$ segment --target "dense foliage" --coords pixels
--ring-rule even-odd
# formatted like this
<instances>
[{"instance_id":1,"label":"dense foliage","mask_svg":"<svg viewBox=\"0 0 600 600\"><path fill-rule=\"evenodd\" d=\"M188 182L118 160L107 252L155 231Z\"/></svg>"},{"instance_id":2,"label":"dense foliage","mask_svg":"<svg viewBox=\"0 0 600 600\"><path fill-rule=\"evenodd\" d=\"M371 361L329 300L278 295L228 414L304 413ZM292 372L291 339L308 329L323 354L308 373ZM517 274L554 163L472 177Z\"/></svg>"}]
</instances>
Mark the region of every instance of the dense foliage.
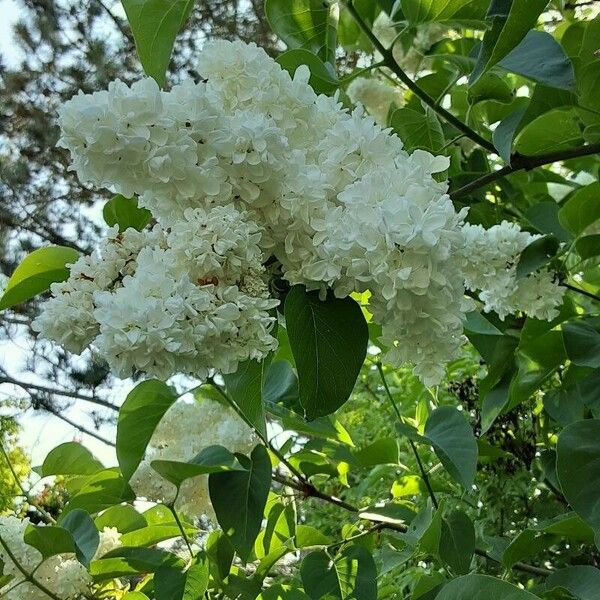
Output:
<instances>
[{"instance_id":1,"label":"dense foliage","mask_svg":"<svg viewBox=\"0 0 600 600\"><path fill-rule=\"evenodd\" d=\"M70 162L83 185L117 192L102 211L110 231L91 255L69 242L40 247L21 261L6 284L0 307L13 313L50 289L31 328L71 352L95 357L117 376L141 378L119 409L116 440L117 466L104 465L78 442L59 445L34 472L45 482L58 481L61 497L35 497L18 451L2 453L9 472L0 476L17 498L12 515L0 516L0 591L8 599L193 600L201 597L468 600L483 598L597 600L600 596L600 446L599 189L600 103L596 93L600 24L594 5L526 0L437 0L367 1L267 0L256 23L268 22L286 49L274 61L257 46L219 40L169 63L173 46L193 7L192 0L124 0L124 7L144 72L135 83L93 84L59 108L61 178ZM182 79L179 60L191 77ZM33 187L42 175L29 173Z\"/></svg>"}]
</instances>

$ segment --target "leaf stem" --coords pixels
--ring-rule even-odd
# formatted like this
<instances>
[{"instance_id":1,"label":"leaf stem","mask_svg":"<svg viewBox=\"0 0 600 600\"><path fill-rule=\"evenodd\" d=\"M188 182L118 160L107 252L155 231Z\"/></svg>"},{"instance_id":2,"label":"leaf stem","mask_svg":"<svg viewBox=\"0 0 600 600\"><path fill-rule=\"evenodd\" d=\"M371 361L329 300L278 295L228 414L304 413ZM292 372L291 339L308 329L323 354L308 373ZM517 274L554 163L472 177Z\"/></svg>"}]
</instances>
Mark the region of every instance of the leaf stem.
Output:
<instances>
[{"instance_id":1,"label":"leaf stem","mask_svg":"<svg viewBox=\"0 0 600 600\"><path fill-rule=\"evenodd\" d=\"M175 508L174 505L177 499L179 493L179 489L177 495L172 503L166 505L172 514L185 542L190 554L192 560L195 557L191 544Z\"/></svg>"},{"instance_id":2,"label":"leaf stem","mask_svg":"<svg viewBox=\"0 0 600 600\"><path fill-rule=\"evenodd\" d=\"M432 487L427 473L421 460L415 443L409 437L409 442L423 480L425 484L432 503L435 508L438 509L439 505ZM404 418L400 412L394 399L386 379L382 363L377 360L376 365L388 398L392 405L398 419L400 423L405 424Z\"/></svg>"},{"instance_id":3,"label":"leaf stem","mask_svg":"<svg viewBox=\"0 0 600 600\"><path fill-rule=\"evenodd\" d=\"M353 0L346 0L346 6L348 11L379 53L382 55L384 63L398 78L409 89L422 101L441 117L483 148L492 153L497 154L497 151L492 143L483 137L451 113L439 105L437 101L416 84L395 60L392 50L385 47L374 34L370 28L353 5Z\"/></svg>"},{"instance_id":4,"label":"leaf stem","mask_svg":"<svg viewBox=\"0 0 600 600\"><path fill-rule=\"evenodd\" d=\"M600 302L600 296L581 288L577 287L565 282L565 283L560 284L572 291L579 293L596 301Z\"/></svg>"}]
</instances>

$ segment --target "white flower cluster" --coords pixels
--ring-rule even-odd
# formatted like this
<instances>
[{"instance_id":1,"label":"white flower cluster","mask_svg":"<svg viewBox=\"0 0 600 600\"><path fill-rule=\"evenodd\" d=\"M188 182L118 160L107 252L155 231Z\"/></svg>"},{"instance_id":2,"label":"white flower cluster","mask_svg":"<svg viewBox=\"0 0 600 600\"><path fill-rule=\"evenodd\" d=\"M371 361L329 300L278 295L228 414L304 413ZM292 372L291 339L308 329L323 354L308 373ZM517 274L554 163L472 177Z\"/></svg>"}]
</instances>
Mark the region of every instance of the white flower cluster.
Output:
<instances>
[{"instance_id":1,"label":"white flower cluster","mask_svg":"<svg viewBox=\"0 0 600 600\"><path fill-rule=\"evenodd\" d=\"M520 253L539 236L534 236L520 230L517 225L504 221L500 225L496 225L486 230L480 225L464 225L465 248L462 269L466 288L473 291L479 290L479 298L484 304L485 312L496 311L502 320L508 315L521 311L526 312L528 316L544 320L551 320L558 315L557 307L561 305L564 288L559 285L553 273L546 271L536 272L524 277L517 277L517 269Z\"/></svg>"},{"instance_id":2,"label":"white flower cluster","mask_svg":"<svg viewBox=\"0 0 600 600\"><path fill-rule=\"evenodd\" d=\"M158 225L150 232L140 233L130 228L120 235L114 227L100 249L91 256L79 259L72 267L69 280L52 286L52 297L32 326L46 337L57 341L71 351L80 352L90 344L106 359L114 372L124 378L138 371L164 379L178 372L187 372L203 378L214 367L225 373L235 372L239 362L251 358L261 358L277 345L270 332L273 319L268 312L278 303L268 297L258 242L261 236L256 227L231 205L186 210L184 216L171 229L165 230Z\"/></svg>"},{"instance_id":3,"label":"white flower cluster","mask_svg":"<svg viewBox=\"0 0 600 600\"><path fill-rule=\"evenodd\" d=\"M151 466L153 460L170 460L182 462L189 462L206 447L214 445L224 446L232 452L248 454L256 443L252 431L233 410L213 400L205 399L201 401L188 402L180 400L169 409L155 430L148 446L143 460L129 482L137 495L151 501L169 503L175 499L176 487L158 474ZM192 518L203 515L210 517L214 515L209 496L207 475L201 475L187 480L182 484L175 507Z\"/></svg>"},{"instance_id":4,"label":"white flower cluster","mask_svg":"<svg viewBox=\"0 0 600 600\"><path fill-rule=\"evenodd\" d=\"M75 350L93 343L120 376L139 370L164 378L177 370L202 375L210 366L229 373L243 358L260 358L276 344L269 334L271 320L267 311L277 303L267 297L262 264L274 256L289 282L325 292L329 287L338 296L370 290L373 316L383 327L383 338L391 363L413 362L420 377L428 384L437 382L460 345L465 308L462 264L475 271L478 265L465 260L464 210L457 214L446 192L448 186L432 176L448 168L448 159L420 151L405 153L400 138L377 125L360 107L349 113L335 97L317 96L308 84L309 70L300 66L293 78L256 45L214 40L206 45L197 62L201 83L185 82L166 93L148 78L129 86L117 81L106 91L77 96L60 108L61 144L70 150L74 168L81 179L126 195L137 194L158 222L141 250L137 233L114 234L98 256L78 262L69 281L53 287L54 298L35 325L43 334ZM534 302L534 314L543 314L535 288L525 294L522 283L509 278L505 297L522 293ZM484 277L485 286L468 273L468 286L490 291L490 277ZM503 249L497 248L499 264L507 260ZM125 243L127 250L111 248Z\"/></svg>"},{"instance_id":5,"label":"white flower cluster","mask_svg":"<svg viewBox=\"0 0 600 600\"><path fill-rule=\"evenodd\" d=\"M29 574L33 574L36 581L49 591L64 600L75 600L89 591L92 580L84 566L76 560L74 555L58 555L50 557L44 560L40 552L24 542L24 534L29 524L29 519L19 519L13 516L0 517L0 535L20 567ZM4 575L10 575L11 579L0 591L0 597L7 600L49 600L49 596L38 586L26 580L22 572L12 559L4 547L0 543L0 559L4 564Z\"/></svg>"}]
</instances>

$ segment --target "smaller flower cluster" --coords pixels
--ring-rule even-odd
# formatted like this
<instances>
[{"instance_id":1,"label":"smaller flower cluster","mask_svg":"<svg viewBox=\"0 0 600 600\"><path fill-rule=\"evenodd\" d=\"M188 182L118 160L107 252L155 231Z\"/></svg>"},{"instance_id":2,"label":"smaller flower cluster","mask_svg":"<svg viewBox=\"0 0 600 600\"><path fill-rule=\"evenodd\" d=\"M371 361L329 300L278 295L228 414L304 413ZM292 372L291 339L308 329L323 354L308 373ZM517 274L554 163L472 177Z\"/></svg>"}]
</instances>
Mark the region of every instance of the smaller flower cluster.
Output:
<instances>
[{"instance_id":1,"label":"smaller flower cluster","mask_svg":"<svg viewBox=\"0 0 600 600\"><path fill-rule=\"evenodd\" d=\"M517 266L521 252L539 237L520 230L516 224L505 221L486 230L480 225L464 225L463 232L465 243L462 267L466 289L479 292L478 296L483 303L485 312L496 311L502 320L510 314L522 311L531 317L544 320L551 320L556 317L565 290L559 284L554 273L547 271L534 272L524 277L517 277Z\"/></svg>"},{"instance_id":2,"label":"smaller flower cluster","mask_svg":"<svg viewBox=\"0 0 600 600\"><path fill-rule=\"evenodd\" d=\"M130 484L138 497L157 502L172 503L176 496L176 487L158 474L151 466L153 460L169 460L187 462L191 460L206 447L216 445L224 446L232 452L249 453L255 443L253 432L232 409L212 400L205 399L201 401L187 402L180 400L169 409L155 430L142 461L131 479ZM202 475L184 481L177 496L176 509L193 518L203 516L212 518L214 514L210 500L208 489L208 476Z\"/></svg>"},{"instance_id":3,"label":"smaller flower cluster","mask_svg":"<svg viewBox=\"0 0 600 600\"><path fill-rule=\"evenodd\" d=\"M101 248L92 255L80 258L72 267L69 280L51 286L52 297L32 326L45 337L58 341L66 348L77 353L90 346L100 353L117 375L127 377L138 371L160 378L166 378L178 372L186 372L202 378L214 367L224 373L234 372L241 361L261 358L276 347L276 340L270 334L273 318L268 312L279 303L268 296L258 243L260 236L257 228L232 206L187 209L184 217L172 228L166 230L157 225L151 232L140 233L130 228L121 234L113 227Z\"/></svg>"}]
</instances>

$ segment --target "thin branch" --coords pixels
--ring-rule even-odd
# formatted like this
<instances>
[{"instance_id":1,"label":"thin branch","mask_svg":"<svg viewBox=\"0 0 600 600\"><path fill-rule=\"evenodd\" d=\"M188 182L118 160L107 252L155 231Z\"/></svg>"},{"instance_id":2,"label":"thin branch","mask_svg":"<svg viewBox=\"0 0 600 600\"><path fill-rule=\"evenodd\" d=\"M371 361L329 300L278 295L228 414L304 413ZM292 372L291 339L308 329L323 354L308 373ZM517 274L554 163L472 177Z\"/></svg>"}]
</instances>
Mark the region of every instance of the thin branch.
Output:
<instances>
[{"instance_id":1,"label":"thin branch","mask_svg":"<svg viewBox=\"0 0 600 600\"><path fill-rule=\"evenodd\" d=\"M52 592L36 579L34 578L32 574L28 573L20 563L10 548L0 534L0 545L3 547L11 561L22 574L25 580L39 589L50 598L53 600L62 600L61 598Z\"/></svg>"},{"instance_id":2,"label":"thin branch","mask_svg":"<svg viewBox=\"0 0 600 600\"><path fill-rule=\"evenodd\" d=\"M450 193L451 199L456 199L462 197L495 181L513 173L523 170L529 171L535 168L556 162L592 155L600 153L600 143L595 143L563 151L554 152L533 156L514 155L511 159L511 164L491 173L482 176Z\"/></svg>"},{"instance_id":3,"label":"thin branch","mask_svg":"<svg viewBox=\"0 0 600 600\"><path fill-rule=\"evenodd\" d=\"M47 411L76 429L81 432L94 438L111 447L115 447L115 443L90 430L83 426L76 423L67 417L63 415L57 410L48 405L42 405L43 410Z\"/></svg>"},{"instance_id":4,"label":"thin branch","mask_svg":"<svg viewBox=\"0 0 600 600\"><path fill-rule=\"evenodd\" d=\"M364 33L369 39L373 45L382 56L385 64L398 78L404 84L422 101L441 117L483 148L492 153L497 154L497 150L492 143L483 137L451 113L439 105L437 101L416 84L400 66L395 59L391 48L387 49L374 34L353 5L353 0L346 0L346 4L348 11Z\"/></svg>"},{"instance_id":5,"label":"thin branch","mask_svg":"<svg viewBox=\"0 0 600 600\"><path fill-rule=\"evenodd\" d=\"M432 487L427 473L421 460L416 446L413 440L409 438L409 442L413 453L417 462L418 467L434 507L438 509L439 505ZM387 382L381 362L377 362L376 366L386 392L387 396L391 403L398 419L401 424L404 424L404 419L397 406Z\"/></svg>"},{"instance_id":6,"label":"thin branch","mask_svg":"<svg viewBox=\"0 0 600 600\"><path fill-rule=\"evenodd\" d=\"M0 377L0 384L6 383L14 385L28 392L28 394L30 389L45 393L61 396L96 404L105 408L118 412L119 408L116 406L104 400L90 396L67 390L63 390L59 389L21 381L15 379L6 374L1 376Z\"/></svg>"},{"instance_id":7,"label":"thin branch","mask_svg":"<svg viewBox=\"0 0 600 600\"><path fill-rule=\"evenodd\" d=\"M321 492L312 486L318 493L309 493L304 485L298 482L281 476L276 475L272 478L278 482L302 493L307 497L314 497L337 506L339 506L352 513L360 513L359 508L339 499ZM540 567L521 562L517 562L512 567L512 569L542 577L546 577L552 574L553 570ZM379 524L381 529L388 529L404 533L408 532L408 526L400 523L383 523L362 517L362 519L374 522ZM484 549L476 548L475 552L478 556L497 563L498 561L492 557Z\"/></svg>"},{"instance_id":8,"label":"thin branch","mask_svg":"<svg viewBox=\"0 0 600 600\"><path fill-rule=\"evenodd\" d=\"M597 295L582 288L579 288L568 283L562 283L563 286L572 291L575 292L579 293L596 301L600 301L600 296Z\"/></svg>"},{"instance_id":9,"label":"thin branch","mask_svg":"<svg viewBox=\"0 0 600 600\"><path fill-rule=\"evenodd\" d=\"M46 521L48 523L56 523L56 520L40 505L33 499L23 485L18 475L15 470L9 455L5 448L1 439L0 442L0 450L6 462L16 484L21 491L24 498L26 499L27 503L34 507Z\"/></svg>"}]
</instances>

